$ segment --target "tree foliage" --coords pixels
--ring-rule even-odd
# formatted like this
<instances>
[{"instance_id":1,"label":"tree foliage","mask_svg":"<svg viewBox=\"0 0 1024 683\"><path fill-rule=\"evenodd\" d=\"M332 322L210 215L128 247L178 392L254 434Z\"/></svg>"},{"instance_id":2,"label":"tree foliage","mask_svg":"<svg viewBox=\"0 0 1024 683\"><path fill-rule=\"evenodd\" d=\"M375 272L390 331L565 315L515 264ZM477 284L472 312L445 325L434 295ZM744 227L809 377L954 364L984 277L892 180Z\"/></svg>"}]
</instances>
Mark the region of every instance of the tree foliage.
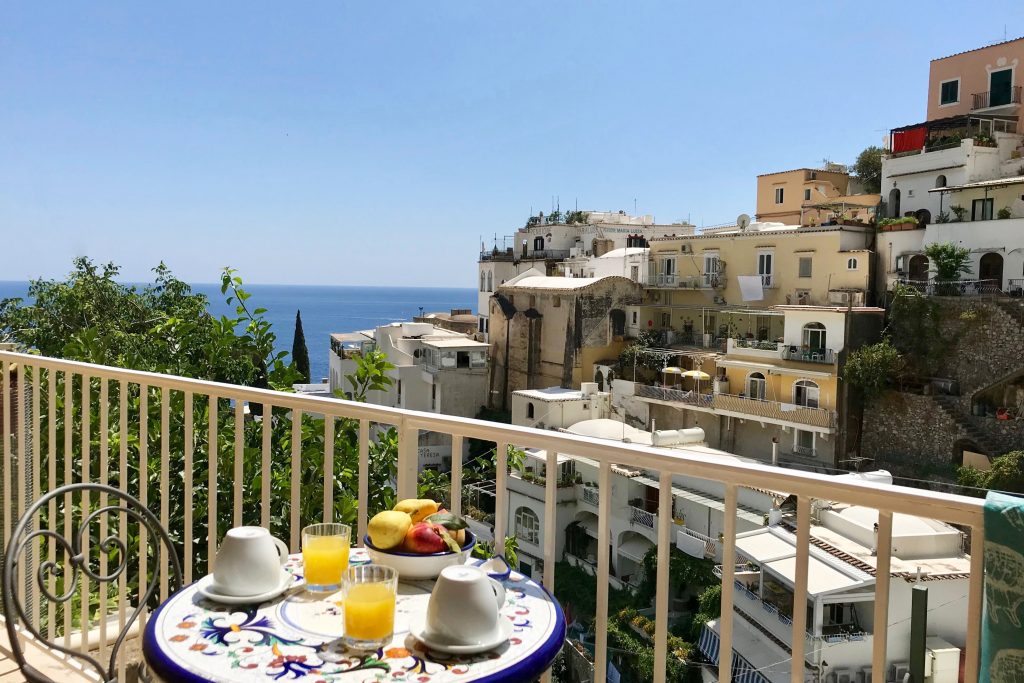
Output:
<instances>
[{"instance_id":1,"label":"tree foliage","mask_svg":"<svg viewBox=\"0 0 1024 683\"><path fill-rule=\"evenodd\" d=\"M667 588L671 593L678 595L689 589L695 590L721 582L713 575L714 563L710 560L691 556L675 548L670 548L669 581ZM636 593L642 604L650 604L659 590L666 588L657 585L658 548L654 546L645 554L643 561L643 578Z\"/></svg>"},{"instance_id":2,"label":"tree foliage","mask_svg":"<svg viewBox=\"0 0 1024 683\"><path fill-rule=\"evenodd\" d=\"M929 258L930 268L935 280L942 282L958 281L962 275L971 274L970 259L970 250L950 242L946 243L935 243L928 245L925 249L925 255Z\"/></svg>"},{"instance_id":3,"label":"tree foliage","mask_svg":"<svg viewBox=\"0 0 1024 683\"><path fill-rule=\"evenodd\" d=\"M843 377L865 402L873 400L882 394L890 381L900 374L903 364L903 359L899 352L890 342L888 338L884 338L879 343L863 346L851 352L844 367Z\"/></svg>"},{"instance_id":4,"label":"tree foliage","mask_svg":"<svg viewBox=\"0 0 1024 683\"><path fill-rule=\"evenodd\" d=\"M939 324L940 312L935 302L912 286L897 284L894 288L888 315L886 334L904 361L904 367L910 373L919 376L928 376L933 374L939 362L942 348L939 332Z\"/></svg>"},{"instance_id":5,"label":"tree foliage","mask_svg":"<svg viewBox=\"0 0 1024 683\"><path fill-rule=\"evenodd\" d=\"M869 146L860 153L853 165L854 173L861 182L866 192L871 193L877 193L881 191L882 161L883 149L877 146Z\"/></svg>"},{"instance_id":6,"label":"tree foliage","mask_svg":"<svg viewBox=\"0 0 1024 683\"><path fill-rule=\"evenodd\" d=\"M55 435L56 472L82 472L87 452L89 470L98 476L103 447L115 458L126 438L127 467L109 466L109 482L139 496L146 492L150 509L161 509L161 480L166 477L170 515L167 526L179 551L183 550L184 512L188 504L192 514L192 557L195 576L207 572L207 538L212 532L217 540L236 523L259 525L266 513L272 533L284 539L290 538L292 501L297 503L300 526L324 519L324 486L333 488L333 519L354 525L358 506L358 420L336 419L333 443L326 443L324 419L279 408L267 411L250 404L250 414L236 420L236 406L227 398L194 394L189 413L184 392L95 379L65 385L66 373L44 372L40 378L40 453L48 453L51 426ZM289 390L298 376L286 353L275 351L276 338L262 308L251 308L251 296L233 270L224 269L220 291L235 308L235 316L211 316L206 296L194 293L162 264L156 268L154 282L140 288L116 282L118 270L112 263L101 267L79 258L67 280L37 280L30 283L28 300L0 301L0 338L47 356L235 384ZM369 451L369 514L394 506L392 487L397 454L397 430L378 427ZM388 385L386 357L380 354L359 359L353 399L364 400L366 389ZM103 389L107 389L107 431L96 422ZM324 482L324 454L333 453L333 477ZM236 447L241 442L241 481L235 481ZM269 468L263 468L265 430L269 431ZM41 486L45 491L63 483L49 480L43 467ZM241 519L234 519L234 490L239 490ZM264 477L269 477L269 507L263 508ZM90 420L89 441L82 449L84 418ZM298 491L292 488L293 466L298 462ZM216 492L207 486L211 471L215 471ZM185 465L186 444L192 455L191 470ZM54 383L54 406L49 406L49 383ZM138 553L137 538L129 544L129 552ZM186 493L185 472L191 473L191 487ZM216 503L215 530L208 527ZM209 444L210 426L216 435L215 444ZM65 434L69 435L70 451L63 448ZM122 405L127 429L121 432ZM165 406L169 423L161 423ZM168 452L166 465L158 454Z\"/></svg>"},{"instance_id":7,"label":"tree foliage","mask_svg":"<svg viewBox=\"0 0 1024 683\"><path fill-rule=\"evenodd\" d=\"M970 466L963 466L958 469L957 474L958 483L962 486L1024 494L1024 450L1015 450L993 459L989 471L983 471ZM976 495L984 496L984 492L975 492Z\"/></svg>"},{"instance_id":8,"label":"tree foliage","mask_svg":"<svg viewBox=\"0 0 1024 683\"><path fill-rule=\"evenodd\" d=\"M301 317L301 311L297 310L296 315L294 335L293 334L292 355L296 369L303 382L308 384L311 380L309 354L304 334Z\"/></svg>"}]
</instances>

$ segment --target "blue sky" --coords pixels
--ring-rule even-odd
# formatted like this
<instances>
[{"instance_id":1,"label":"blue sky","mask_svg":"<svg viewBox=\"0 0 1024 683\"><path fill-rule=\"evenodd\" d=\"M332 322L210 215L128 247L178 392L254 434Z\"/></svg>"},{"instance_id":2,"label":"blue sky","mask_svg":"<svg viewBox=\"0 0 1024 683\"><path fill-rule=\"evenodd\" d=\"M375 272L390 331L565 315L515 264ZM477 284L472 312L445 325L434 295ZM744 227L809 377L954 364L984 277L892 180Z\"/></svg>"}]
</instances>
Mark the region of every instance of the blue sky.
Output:
<instances>
[{"instance_id":1,"label":"blue sky","mask_svg":"<svg viewBox=\"0 0 1024 683\"><path fill-rule=\"evenodd\" d=\"M887 128L924 119L929 59L1000 40L1024 34L1024 2L895 2L884 3L420 2L378 3L95 3L5 3L0 12L0 281L63 275L76 254L121 264L125 279L140 280L162 259L183 279L210 282L229 264L251 282L368 285L473 286L480 235L508 234L558 194L562 207L638 211L666 222L688 217L698 224L722 223L753 209L756 174L831 161L850 162L864 146L880 143Z\"/></svg>"}]
</instances>

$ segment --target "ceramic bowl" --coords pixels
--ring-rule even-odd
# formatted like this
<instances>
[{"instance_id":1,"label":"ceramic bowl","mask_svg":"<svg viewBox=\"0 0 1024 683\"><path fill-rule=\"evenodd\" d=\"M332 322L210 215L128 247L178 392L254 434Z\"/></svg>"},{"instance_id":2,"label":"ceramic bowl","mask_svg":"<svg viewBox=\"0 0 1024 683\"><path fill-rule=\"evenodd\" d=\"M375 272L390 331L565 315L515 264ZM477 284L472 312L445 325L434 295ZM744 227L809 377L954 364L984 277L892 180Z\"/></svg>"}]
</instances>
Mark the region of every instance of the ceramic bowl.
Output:
<instances>
[{"instance_id":1,"label":"ceramic bowl","mask_svg":"<svg viewBox=\"0 0 1024 683\"><path fill-rule=\"evenodd\" d=\"M445 567L465 563L470 556L476 541L474 534L466 529L466 539L459 552L446 551L428 554L413 553L395 550L384 550L375 547L370 540L368 535L364 536L364 543L371 562L392 567L398 571L400 580L435 579Z\"/></svg>"}]
</instances>

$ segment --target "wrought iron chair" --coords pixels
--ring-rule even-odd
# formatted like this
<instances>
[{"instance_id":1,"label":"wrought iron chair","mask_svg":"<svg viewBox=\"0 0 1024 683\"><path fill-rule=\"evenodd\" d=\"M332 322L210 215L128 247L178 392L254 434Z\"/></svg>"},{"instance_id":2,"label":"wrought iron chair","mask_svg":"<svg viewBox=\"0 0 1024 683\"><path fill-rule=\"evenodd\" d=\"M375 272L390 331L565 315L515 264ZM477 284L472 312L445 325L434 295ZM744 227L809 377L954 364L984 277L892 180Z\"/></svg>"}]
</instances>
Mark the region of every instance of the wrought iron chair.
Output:
<instances>
[{"instance_id":1,"label":"wrought iron chair","mask_svg":"<svg viewBox=\"0 0 1024 683\"><path fill-rule=\"evenodd\" d=\"M146 604L151 600L159 586L159 581L149 581L148 589L142 594L118 635L105 667L93 654L71 649L46 639L36 627L19 598L19 580L24 588L37 591L43 598L71 609L72 598L76 595L82 574L102 587L118 579L129 566L128 547L115 533L101 539L89 536L89 527L108 514L147 531L150 554L156 561L151 565L155 568L167 567L169 590L174 591L182 586L182 573L179 559L169 536L155 515L136 498L124 492L106 485L81 483L63 486L46 493L31 505L13 531L6 550L2 570L2 588L3 608L12 655L29 683L56 683L28 661L17 628L19 621L23 630L51 649L77 659L84 670L96 673L102 681L116 681L117 659L126 636ZM57 528L57 519L48 519L49 529L37 528L34 520L47 510L50 501L58 501L57 516L75 514L77 503L90 494L106 494L108 502L89 513L74 531L70 540L53 530ZM30 557L46 543L55 544L64 554L63 562L44 559L42 553L31 578L23 575L33 570ZM116 566L95 571L89 566L102 554L108 555L116 550L117 556ZM47 584L52 577L64 577L63 592L55 595ZM70 496L71 509L60 509L65 496ZM100 551L90 560L92 550ZM81 641L87 642L85 633ZM35 585L29 586L32 577Z\"/></svg>"}]
</instances>

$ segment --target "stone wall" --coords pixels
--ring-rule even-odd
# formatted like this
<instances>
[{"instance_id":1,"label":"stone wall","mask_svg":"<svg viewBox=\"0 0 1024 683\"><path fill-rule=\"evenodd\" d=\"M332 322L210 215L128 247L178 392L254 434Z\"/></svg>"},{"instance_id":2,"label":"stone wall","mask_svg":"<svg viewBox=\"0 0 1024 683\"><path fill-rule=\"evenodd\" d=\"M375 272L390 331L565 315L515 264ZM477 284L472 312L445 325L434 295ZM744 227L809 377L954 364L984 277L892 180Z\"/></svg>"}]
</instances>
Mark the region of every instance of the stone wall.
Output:
<instances>
[{"instance_id":1,"label":"stone wall","mask_svg":"<svg viewBox=\"0 0 1024 683\"><path fill-rule=\"evenodd\" d=\"M988 452L990 458L1024 446L1024 421L1005 421L971 415L972 395L1011 374L1024 370L1024 330L1020 323L995 303L965 298L934 298L940 310L939 337L943 346L938 376L956 380L960 389L960 396L945 399L950 411L946 412L932 396L891 391L865 410L864 428L861 455L875 459L874 466L887 469L897 475L923 479L952 479L964 447Z\"/></svg>"},{"instance_id":2,"label":"stone wall","mask_svg":"<svg viewBox=\"0 0 1024 683\"><path fill-rule=\"evenodd\" d=\"M945 348L939 373L943 376L959 381L962 395L967 396L1009 374L1024 368L1024 327L996 304L967 297L940 297L935 299L940 309L940 337Z\"/></svg>"},{"instance_id":3,"label":"stone wall","mask_svg":"<svg viewBox=\"0 0 1024 683\"><path fill-rule=\"evenodd\" d=\"M953 447L959 440L967 438L967 433L928 396L897 392L889 392L865 410L865 429L861 446L861 455L874 459L874 468L885 469L898 476L926 479L936 476L947 479L952 476L955 456Z\"/></svg>"}]
</instances>

